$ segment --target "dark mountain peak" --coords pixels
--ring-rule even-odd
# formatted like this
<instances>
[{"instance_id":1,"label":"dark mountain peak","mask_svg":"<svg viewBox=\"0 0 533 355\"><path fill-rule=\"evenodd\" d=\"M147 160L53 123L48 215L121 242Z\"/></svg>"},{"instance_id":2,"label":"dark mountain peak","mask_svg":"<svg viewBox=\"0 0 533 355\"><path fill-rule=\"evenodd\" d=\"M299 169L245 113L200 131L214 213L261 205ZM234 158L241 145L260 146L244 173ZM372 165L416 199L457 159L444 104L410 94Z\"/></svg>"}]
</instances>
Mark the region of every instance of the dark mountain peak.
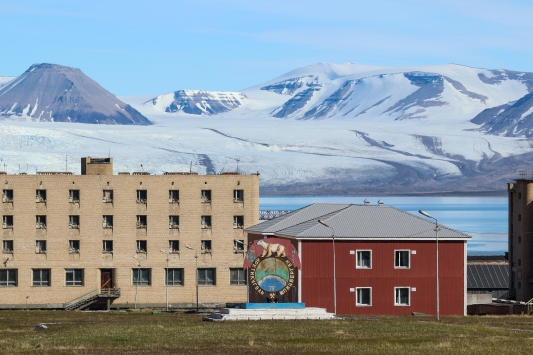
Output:
<instances>
[{"instance_id":1,"label":"dark mountain peak","mask_svg":"<svg viewBox=\"0 0 533 355\"><path fill-rule=\"evenodd\" d=\"M38 63L33 65L21 75L0 88L0 117L39 121L88 123L93 124L130 124L147 125L152 124L149 120L129 105L125 104L86 75L80 69L49 63Z\"/></svg>"}]
</instances>

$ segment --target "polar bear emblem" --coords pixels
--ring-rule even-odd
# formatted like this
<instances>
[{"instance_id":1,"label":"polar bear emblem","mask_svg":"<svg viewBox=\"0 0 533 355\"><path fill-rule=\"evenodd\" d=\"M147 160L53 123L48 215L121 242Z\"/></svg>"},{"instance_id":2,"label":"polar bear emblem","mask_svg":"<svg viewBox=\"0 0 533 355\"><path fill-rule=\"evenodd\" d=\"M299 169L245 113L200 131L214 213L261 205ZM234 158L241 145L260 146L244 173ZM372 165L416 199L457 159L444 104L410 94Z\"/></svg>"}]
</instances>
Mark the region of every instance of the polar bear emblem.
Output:
<instances>
[{"instance_id":1,"label":"polar bear emblem","mask_svg":"<svg viewBox=\"0 0 533 355\"><path fill-rule=\"evenodd\" d=\"M261 256L262 257L271 257L272 253L276 253L277 258L278 257L286 257L285 252L285 248L283 245L279 244L270 244L266 242L263 240L259 240L256 244L262 247L263 247L263 252Z\"/></svg>"}]
</instances>

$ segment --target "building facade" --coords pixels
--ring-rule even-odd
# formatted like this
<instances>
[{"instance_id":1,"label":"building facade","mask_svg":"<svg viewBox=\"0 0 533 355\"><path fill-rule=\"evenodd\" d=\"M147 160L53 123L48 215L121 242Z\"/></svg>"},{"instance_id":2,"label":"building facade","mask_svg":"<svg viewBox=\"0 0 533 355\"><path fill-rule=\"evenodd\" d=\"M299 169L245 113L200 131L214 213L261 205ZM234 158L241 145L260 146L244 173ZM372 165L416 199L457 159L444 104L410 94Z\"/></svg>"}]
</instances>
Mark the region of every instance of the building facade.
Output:
<instances>
[{"instance_id":1,"label":"building facade","mask_svg":"<svg viewBox=\"0 0 533 355\"><path fill-rule=\"evenodd\" d=\"M3 193L0 212L2 220L2 251L0 269L0 308L63 308L72 301L103 289L115 292L112 307L164 307L168 298L169 307L188 307L196 304L196 286L198 281L198 299L201 306L246 301L246 278L242 269L246 245L244 228L258 223L259 201L259 175L224 174L220 175L200 175L193 173L166 173L162 175L152 175L143 172L113 174L113 159L82 158L82 175L43 172L32 175L0 175Z\"/></svg>"},{"instance_id":2,"label":"building facade","mask_svg":"<svg viewBox=\"0 0 533 355\"><path fill-rule=\"evenodd\" d=\"M520 179L508 184L508 228L508 242L509 278L510 293L518 301L527 302L533 299L533 180L529 179Z\"/></svg>"},{"instance_id":3,"label":"building facade","mask_svg":"<svg viewBox=\"0 0 533 355\"><path fill-rule=\"evenodd\" d=\"M386 314L407 315L416 312L436 315L436 242L435 223L389 206L315 204L246 229L250 241L265 238L287 238L297 248L302 267L297 271L297 301L305 303L309 307L319 307L338 314ZM466 315L466 260L468 235L439 225L439 253L440 315Z\"/></svg>"}]
</instances>

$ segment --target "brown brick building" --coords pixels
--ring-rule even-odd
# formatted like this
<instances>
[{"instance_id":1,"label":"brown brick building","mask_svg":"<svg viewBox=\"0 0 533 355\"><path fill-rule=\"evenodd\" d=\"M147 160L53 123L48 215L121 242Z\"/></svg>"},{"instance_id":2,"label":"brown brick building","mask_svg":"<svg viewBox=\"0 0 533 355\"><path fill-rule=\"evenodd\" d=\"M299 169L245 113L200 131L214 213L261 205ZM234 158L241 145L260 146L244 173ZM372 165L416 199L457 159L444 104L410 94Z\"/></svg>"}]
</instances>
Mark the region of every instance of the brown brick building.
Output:
<instances>
[{"instance_id":1,"label":"brown brick building","mask_svg":"<svg viewBox=\"0 0 533 355\"><path fill-rule=\"evenodd\" d=\"M200 175L193 173L166 173L162 175L150 175L144 172L113 175L113 158L82 158L82 175L40 172L35 175L0 175L3 193L0 211L2 218L2 253L0 263L0 308L63 308L78 297L96 301L104 299L103 293L112 294L113 307L165 307L167 287L170 307L187 307L196 303L196 281L198 276L200 305L209 305L246 301L246 278L242 269L246 237L243 228L258 223L259 199L259 175L224 174L220 175ZM195 252L198 256L196 270Z\"/></svg>"},{"instance_id":2,"label":"brown brick building","mask_svg":"<svg viewBox=\"0 0 533 355\"><path fill-rule=\"evenodd\" d=\"M511 295L516 295L516 300L526 302L533 299L533 179L520 179L508 184L509 200L509 226L508 249L509 255L508 257L510 270L509 274L510 278L509 286Z\"/></svg>"}]
</instances>

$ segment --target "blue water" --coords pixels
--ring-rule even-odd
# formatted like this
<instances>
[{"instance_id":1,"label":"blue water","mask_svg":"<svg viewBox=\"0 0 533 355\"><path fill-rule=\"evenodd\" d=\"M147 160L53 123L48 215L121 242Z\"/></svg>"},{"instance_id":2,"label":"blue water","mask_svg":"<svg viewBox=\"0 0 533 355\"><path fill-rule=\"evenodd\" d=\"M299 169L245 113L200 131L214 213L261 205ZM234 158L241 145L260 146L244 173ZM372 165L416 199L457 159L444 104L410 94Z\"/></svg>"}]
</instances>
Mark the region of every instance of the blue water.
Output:
<instances>
[{"instance_id":1,"label":"blue water","mask_svg":"<svg viewBox=\"0 0 533 355\"><path fill-rule=\"evenodd\" d=\"M393 206L411 213L418 215L418 210L423 210L438 219L439 223L472 236L471 240L468 244L468 254L502 254L508 250L507 237L508 225L507 220L508 206L506 197L381 197L352 197L330 196L261 196L260 201L260 210L294 210L315 203L363 204L365 198L369 200L371 205L377 205L377 201L381 199L385 205Z\"/></svg>"}]
</instances>

